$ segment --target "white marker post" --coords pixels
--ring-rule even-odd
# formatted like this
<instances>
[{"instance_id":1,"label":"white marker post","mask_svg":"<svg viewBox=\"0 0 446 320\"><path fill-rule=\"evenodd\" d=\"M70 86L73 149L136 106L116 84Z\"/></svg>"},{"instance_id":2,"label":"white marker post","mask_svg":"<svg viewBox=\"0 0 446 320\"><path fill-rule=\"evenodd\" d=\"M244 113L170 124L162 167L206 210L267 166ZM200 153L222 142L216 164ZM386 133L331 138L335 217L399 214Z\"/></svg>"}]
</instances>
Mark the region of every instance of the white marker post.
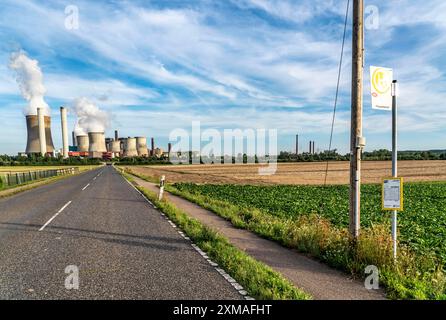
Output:
<instances>
[{"instance_id":1,"label":"white marker post","mask_svg":"<svg viewBox=\"0 0 446 320\"><path fill-rule=\"evenodd\" d=\"M160 200L161 201L163 197L164 188L165 182L165 176L163 176L165 175L161 176L160 181L159 191L158 200Z\"/></svg>"}]
</instances>

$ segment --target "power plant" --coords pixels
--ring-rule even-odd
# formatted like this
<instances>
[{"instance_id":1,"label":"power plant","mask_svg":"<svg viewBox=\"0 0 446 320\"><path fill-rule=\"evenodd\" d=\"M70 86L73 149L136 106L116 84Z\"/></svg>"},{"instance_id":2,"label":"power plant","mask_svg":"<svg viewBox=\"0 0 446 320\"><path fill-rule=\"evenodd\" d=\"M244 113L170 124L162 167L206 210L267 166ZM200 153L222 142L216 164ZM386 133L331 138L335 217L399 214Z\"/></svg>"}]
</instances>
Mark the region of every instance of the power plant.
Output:
<instances>
[{"instance_id":1,"label":"power plant","mask_svg":"<svg viewBox=\"0 0 446 320\"><path fill-rule=\"evenodd\" d=\"M43 74L36 60L31 59L25 52L19 51L11 54L9 66L16 74L16 80L23 97L28 103L24 108L27 128L27 140L25 154L30 155L53 156L60 156L64 159L71 157L87 157L101 159L108 159L116 157L134 157L163 156L162 150L158 148L155 149L154 138L151 138L151 150L148 150L146 137L142 136L119 138L118 131L114 130L114 137L105 137L105 131L110 125L110 116L108 112L99 108L94 102L85 97L80 97L74 100L70 108L76 116L76 123L72 132L72 146L69 142L67 111L66 106L60 106L61 140L62 148L56 151L53 142L51 128L51 109L45 100L46 89L43 82Z\"/></svg>"},{"instance_id":2,"label":"power plant","mask_svg":"<svg viewBox=\"0 0 446 320\"><path fill-rule=\"evenodd\" d=\"M76 131L71 132L72 145L70 145L69 136L67 114L67 108L63 106L60 107L61 130L62 146L60 155L65 159L71 157L85 157L101 159L107 159L123 157L148 157L150 156L159 158L165 155L163 149L155 147L155 142L153 136L151 139L151 149L148 148L147 142L147 138L142 136L122 138L118 137L118 131L115 129L113 138L105 138L105 132L100 131L84 133L80 130L76 136ZM50 116L46 115L42 108L37 108L37 115L26 115L27 133L27 143L25 153L29 155L34 154L41 154L47 156L55 156L55 150L52 138L51 125L51 120ZM167 149L171 150L170 142Z\"/></svg>"}]
</instances>

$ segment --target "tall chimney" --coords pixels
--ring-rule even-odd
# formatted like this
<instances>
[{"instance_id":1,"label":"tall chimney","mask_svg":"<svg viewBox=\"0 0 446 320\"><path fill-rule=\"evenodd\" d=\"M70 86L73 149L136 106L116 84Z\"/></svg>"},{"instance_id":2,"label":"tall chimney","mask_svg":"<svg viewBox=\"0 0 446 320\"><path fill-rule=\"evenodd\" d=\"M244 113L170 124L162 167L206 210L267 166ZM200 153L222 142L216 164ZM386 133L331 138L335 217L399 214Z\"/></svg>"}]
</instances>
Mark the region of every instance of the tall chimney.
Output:
<instances>
[{"instance_id":1,"label":"tall chimney","mask_svg":"<svg viewBox=\"0 0 446 320\"><path fill-rule=\"evenodd\" d=\"M311 155L312 151L312 141L310 141L309 144L309 152Z\"/></svg>"},{"instance_id":2,"label":"tall chimney","mask_svg":"<svg viewBox=\"0 0 446 320\"><path fill-rule=\"evenodd\" d=\"M155 144L153 136L151 139L151 155L153 156L155 153Z\"/></svg>"},{"instance_id":3,"label":"tall chimney","mask_svg":"<svg viewBox=\"0 0 446 320\"><path fill-rule=\"evenodd\" d=\"M170 161L170 156L172 148L172 145L169 141L168 146L168 158Z\"/></svg>"},{"instance_id":4,"label":"tall chimney","mask_svg":"<svg viewBox=\"0 0 446 320\"><path fill-rule=\"evenodd\" d=\"M118 141L118 130L115 130L115 141Z\"/></svg>"},{"instance_id":5,"label":"tall chimney","mask_svg":"<svg viewBox=\"0 0 446 320\"><path fill-rule=\"evenodd\" d=\"M76 132L72 131L72 140L73 146L77 146L76 140L75 133Z\"/></svg>"},{"instance_id":6,"label":"tall chimney","mask_svg":"<svg viewBox=\"0 0 446 320\"><path fill-rule=\"evenodd\" d=\"M299 146L298 141L299 143L299 137L297 133L296 135L296 147L295 145L296 151L296 155L300 154L299 153Z\"/></svg>"},{"instance_id":7,"label":"tall chimney","mask_svg":"<svg viewBox=\"0 0 446 320\"><path fill-rule=\"evenodd\" d=\"M42 108L37 108L38 120L39 139L40 145L40 152L42 156L45 156L47 152L46 143L45 124L45 122L43 110Z\"/></svg>"},{"instance_id":8,"label":"tall chimney","mask_svg":"<svg viewBox=\"0 0 446 320\"><path fill-rule=\"evenodd\" d=\"M67 112L66 108L62 107L60 107L61 117L62 138L63 146L63 157L64 159L68 158L68 150L69 152L68 143L68 137L67 118Z\"/></svg>"},{"instance_id":9,"label":"tall chimney","mask_svg":"<svg viewBox=\"0 0 446 320\"><path fill-rule=\"evenodd\" d=\"M312 148L312 153L315 154L315 141L311 142L313 143Z\"/></svg>"}]
</instances>

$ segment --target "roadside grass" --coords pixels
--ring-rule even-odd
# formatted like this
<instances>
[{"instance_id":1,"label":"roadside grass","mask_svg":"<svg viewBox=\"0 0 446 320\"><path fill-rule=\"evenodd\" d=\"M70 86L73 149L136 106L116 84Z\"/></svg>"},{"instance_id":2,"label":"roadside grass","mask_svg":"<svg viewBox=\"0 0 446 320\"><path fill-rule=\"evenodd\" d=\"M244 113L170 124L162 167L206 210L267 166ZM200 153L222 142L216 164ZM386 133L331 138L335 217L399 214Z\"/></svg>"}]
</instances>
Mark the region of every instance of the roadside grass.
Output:
<instances>
[{"instance_id":1,"label":"roadside grass","mask_svg":"<svg viewBox=\"0 0 446 320\"><path fill-rule=\"evenodd\" d=\"M210 228L201 224L198 220L191 218L184 212L166 200L159 201L156 194L140 186L136 186L144 195L162 211L179 227L214 261L239 283L242 285L249 295L257 299L266 300L307 300L312 299L310 295L295 287L287 280L269 267L262 263L257 261L229 243L228 240ZM135 184L132 176L124 172L120 169L121 174L132 183Z\"/></svg>"},{"instance_id":2,"label":"roadside grass","mask_svg":"<svg viewBox=\"0 0 446 320\"><path fill-rule=\"evenodd\" d=\"M186 188L180 189L168 184L165 189L173 194L180 196L209 210L228 220L236 227L249 230L265 238L276 241L286 247L292 248L322 261L335 268L342 270L359 278L364 278L365 268L369 265L374 265L378 267L380 274L380 284L384 285L388 298L393 299L446 299L446 276L441 262L435 254L426 252L422 254L416 253L409 245L399 244L398 255L398 260L394 261L392 257L392 240L389 232L390 226L387 221L373 222L363 229L360 238L354 243L351 239L347 228L337 225L319 213L303 214L299 216L274 215L254 207L236 205L211 196L188 192ZM154 182L154 178L136 174L131 173L147 181Z\"/></svg>"}]
</instances>

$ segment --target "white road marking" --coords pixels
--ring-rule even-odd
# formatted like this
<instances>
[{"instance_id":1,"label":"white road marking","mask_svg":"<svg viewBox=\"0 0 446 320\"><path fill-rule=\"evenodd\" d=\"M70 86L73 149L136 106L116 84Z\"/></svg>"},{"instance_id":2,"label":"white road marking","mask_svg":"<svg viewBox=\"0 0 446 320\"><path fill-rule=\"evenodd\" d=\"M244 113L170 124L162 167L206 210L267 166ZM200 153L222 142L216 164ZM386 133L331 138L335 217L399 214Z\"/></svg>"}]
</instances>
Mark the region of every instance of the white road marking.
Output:
<instances>
[{"instance_id":1,"label":"white road marking","mask_svg":"<svg viewBox=\"0 0 446 320\"><path fill-rule=\"evenodd\" d=\"M38 231L42 231L50 222L51 224L51 221L55 219L64 209L70 205L72 201L70 201L66 203L57 213L46 222Z\"/></svg>"},{"instance_id":2,"label":"white road marking","mask_svg":"<svg viewBox=\"0 0 446 320\"><path fill-rule=\"evenodd\" d=\"M89 183L81 190L83 191L91 184Z\"/></svg>"},{"instance_id":3,"label":"white road marking","mask_svg":"<svg viewBox=\"0 0 446 320\"><path fill-rule=\"evenodd\" d=\"M199 248L196 244L192 242L191 245L213 268L230 284L231 284L238 293L243 296L245 300L256 300L247 294L249 293L234 279L222 269L218 267L218 264L214 262L208 257L206 253ZM131 186L149 203L155 208L157 207L139 190L128 180L124 177L122 178ZM171 224L173 228L178 228L165 214L161 212L161 215ZM181 235L187 240L191 240L187 235Z\"/></svg>"},{"instance_id":4,"label":"white road marking","mask_svg":"<svg viewBox=\"0 0 446 320\"><path fill-rule=\"evenodd\" d=\"M95 180L96 180L97 176L92 179Z\"/></svg>"}]
</instances>

